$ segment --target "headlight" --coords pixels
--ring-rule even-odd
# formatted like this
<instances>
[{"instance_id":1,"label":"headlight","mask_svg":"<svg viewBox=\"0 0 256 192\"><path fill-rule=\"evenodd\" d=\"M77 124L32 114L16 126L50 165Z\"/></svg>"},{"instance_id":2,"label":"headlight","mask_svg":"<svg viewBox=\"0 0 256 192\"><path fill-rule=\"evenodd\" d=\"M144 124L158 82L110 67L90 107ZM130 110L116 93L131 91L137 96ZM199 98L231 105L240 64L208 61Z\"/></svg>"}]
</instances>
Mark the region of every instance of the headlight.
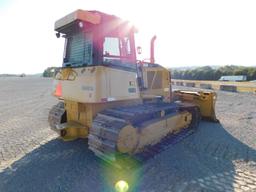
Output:
<instances>
[{"instance_id":1,"label":"headlight","mask_svg":"<svg viewBox=\"0 0 256 192\"><path fill-rule=\"evenodd\" d=\"M83 22L80 21L78 24L80 28L83 28L84 24L83 26Z\"/></svg>"}]
</instances>

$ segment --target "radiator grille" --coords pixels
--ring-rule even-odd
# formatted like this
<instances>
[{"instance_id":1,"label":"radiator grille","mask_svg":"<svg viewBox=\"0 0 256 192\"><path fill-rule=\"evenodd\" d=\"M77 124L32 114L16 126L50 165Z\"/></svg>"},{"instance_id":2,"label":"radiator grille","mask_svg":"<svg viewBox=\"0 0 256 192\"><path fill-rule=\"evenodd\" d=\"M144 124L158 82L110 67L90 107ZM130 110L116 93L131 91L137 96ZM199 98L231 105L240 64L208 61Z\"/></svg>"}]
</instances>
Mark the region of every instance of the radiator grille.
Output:
<instances>
[{"instance_id":1,"label":"radiator grille","mask_svg":"<svg viewBox=\"0 0 256 192\"><path fill-rule=\"evenodd\" d=\"M162 87L162 72L160 71L154 72L156 71L148 71L147 74L147 78L148 88L151 89L161 89Z\"/></svg>"}]
</instances>

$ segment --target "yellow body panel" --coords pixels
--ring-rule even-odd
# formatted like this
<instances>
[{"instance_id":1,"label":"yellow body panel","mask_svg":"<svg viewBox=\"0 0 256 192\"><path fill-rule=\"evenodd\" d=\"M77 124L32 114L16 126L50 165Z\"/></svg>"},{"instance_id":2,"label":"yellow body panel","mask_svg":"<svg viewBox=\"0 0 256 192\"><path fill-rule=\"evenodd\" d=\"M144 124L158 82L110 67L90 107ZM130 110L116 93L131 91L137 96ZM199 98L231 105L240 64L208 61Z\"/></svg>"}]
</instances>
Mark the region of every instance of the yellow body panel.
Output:
<instances>
[{"instance_id":1,"label":"yellow body panel","mask_svg":"<svg viewBox=\"0 0 256 192\"><path fill-rule=\"evenodd\" d=\"M163 96L165 100L165 101L169 101L171 96L170 84L170 80L169 71L166 69L162 67L152 67L144 66L146 67L142 67L143 75L144 86L146 89L141 92L142 97L145 98L159 96Z\"/></svg>"},{"instance_id":2,"label":"yellow body panel","mask_svg":"<svg viewBox=\"0 0 256 192\"><path fill-rule=\"evenodd\" d=\"M62 98L65 100L74 101L82 103L98 103L114 101L123 100L136 99L140 99L139 91L136 78L136 73L108 67L100 66L95 66L93 67L69 68L64 68L56 75L56 79L61 82L62 88Z\"/></svg>"}]
</instances>

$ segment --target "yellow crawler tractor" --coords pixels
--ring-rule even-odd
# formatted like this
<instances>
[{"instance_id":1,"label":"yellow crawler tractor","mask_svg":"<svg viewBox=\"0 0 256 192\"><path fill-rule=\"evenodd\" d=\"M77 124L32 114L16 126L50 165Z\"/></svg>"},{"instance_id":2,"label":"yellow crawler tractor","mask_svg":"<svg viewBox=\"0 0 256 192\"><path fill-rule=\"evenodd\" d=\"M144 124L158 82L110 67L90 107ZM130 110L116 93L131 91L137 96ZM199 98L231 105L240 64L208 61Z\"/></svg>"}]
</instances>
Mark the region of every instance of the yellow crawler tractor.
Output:
<instances>
[{"instance_id":1,"label":"yellow crawler tractor","mask_svg":"<svg viewBox=\"0 0 256 192\"><path fill-rule=\"evenodd\" d=\"M55 96L59 98L60 102L50 110L48 119L51 128L59 134L62 139L66 141L81 138L88 138L89 149L102 159L115 162L117 155L122 154L133 156L150 150L159 151L153 146L160 146L162 142L166 143L169 138L197 127L201 117L216 121L214 108L217 94L211 92L198 92L178 91L172 92L170 71L155 63L154 54L154 36L151 41L151 51L150 61L137 61L134 35L137 31L133 25L115 16L96 11L78 10L56 21L55 26L56 36L65 38L63 65L55 76L56 86Z\"/></svg>"}]
</instances>

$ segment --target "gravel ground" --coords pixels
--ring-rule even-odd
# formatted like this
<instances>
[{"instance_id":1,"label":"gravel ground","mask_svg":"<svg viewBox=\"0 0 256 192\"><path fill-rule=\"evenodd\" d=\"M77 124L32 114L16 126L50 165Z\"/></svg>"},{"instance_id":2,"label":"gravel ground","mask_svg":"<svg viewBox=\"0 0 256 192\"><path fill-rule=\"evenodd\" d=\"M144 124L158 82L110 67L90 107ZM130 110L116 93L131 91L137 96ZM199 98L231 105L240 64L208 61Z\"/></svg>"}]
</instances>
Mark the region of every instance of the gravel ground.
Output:
<instances>
[{"instance_id":1,"label":"gravel ground","mask_svg":"<svg viewBox=\"0 0 256 192\"><path fill-rule=\"evenodd\" d=\"M256 191L256 114L255 110L256 102L254 94L218 92L218 100L216 106L217 114L220 124L202 121L197 132L176 145L169 148L148 161L142 166L132 170L118 170L104 163L88 150L87 140L79 140L72 142L63 142L56 138L55 133L50 130L46 120L50 107L58 101L50 96L51 84L51 79L33 78L27 77L23 78L0 78L0 191L32 191L114 191L113 186L117 180L124 179L130 184L130 191L237 191Z\"/></svg>"},{"instance_id":2,"label":"gravel ground","mask_svg":"<svg viewBox=\"0 0 256 192\"><path fill-rule=\"evenodd\" d=\"M56 136L48 127L47 122L47 114L52 105L54 105L57 101L55 98L50 96L52 88L51 84L52 80L51 79L35 78L27 78L12 77L7 78L1 77L0 80L0 169L16 159L29 152L34 148Z\"/></svg>"}]
</instances>

